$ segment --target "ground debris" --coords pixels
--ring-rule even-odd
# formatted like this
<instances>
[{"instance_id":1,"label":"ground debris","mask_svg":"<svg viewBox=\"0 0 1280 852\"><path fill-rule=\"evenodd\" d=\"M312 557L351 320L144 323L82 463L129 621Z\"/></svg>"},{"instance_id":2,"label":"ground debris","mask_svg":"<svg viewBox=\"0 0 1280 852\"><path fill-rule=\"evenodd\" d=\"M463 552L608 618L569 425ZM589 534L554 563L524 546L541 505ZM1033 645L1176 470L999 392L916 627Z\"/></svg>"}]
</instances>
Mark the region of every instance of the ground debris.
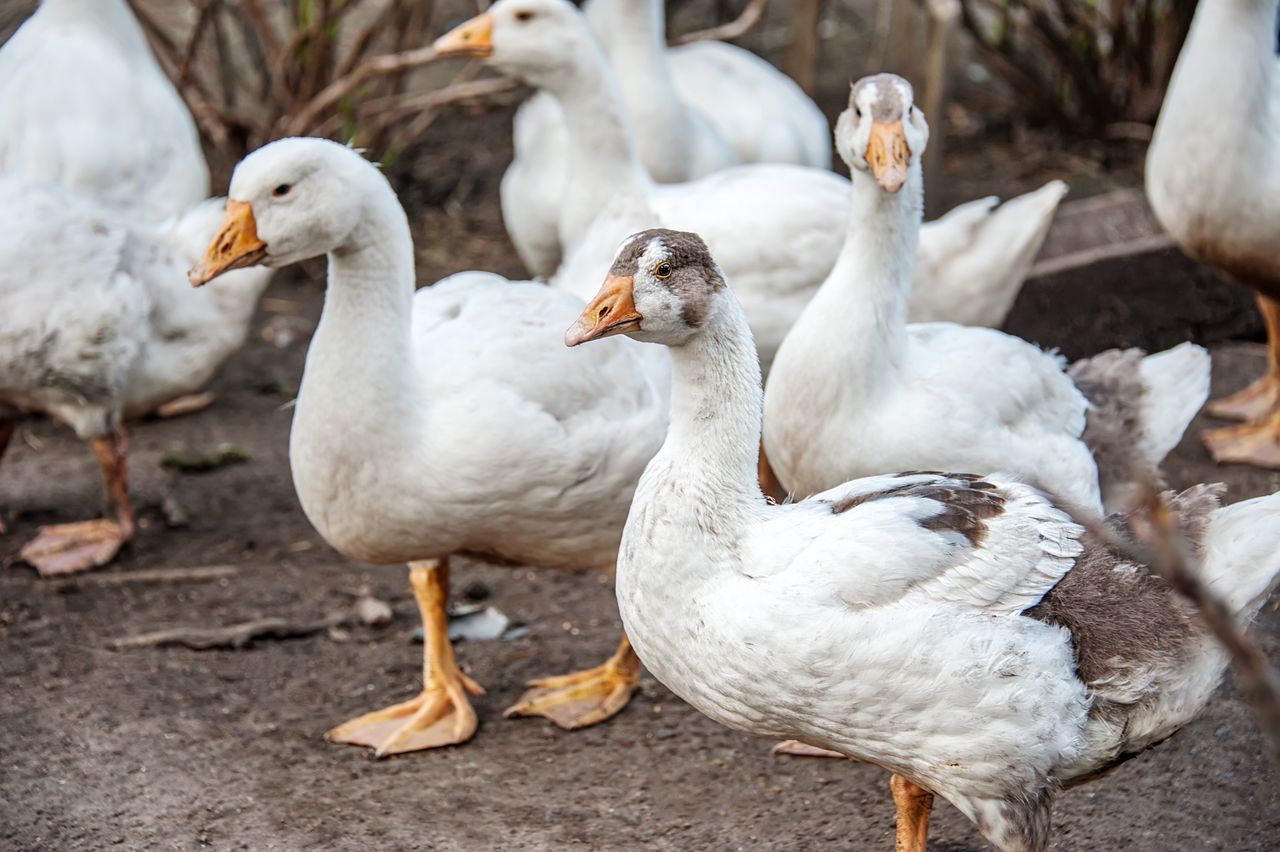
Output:
<instances>
[{"instance_id":1,"label":"ground debris","mask_svg":"<svg viewBox=\"0 0 1280 852\"><path fill-rule=\"evenodd\" d=\"M183 568L169 568L109 573L87 574L72 581L77 584L83 584L103 586L156 583L209 582L233 576L239 572L239 568L232 565L209 565Z\"/></svg>"},{"instance_id":2,"label":"ground debris","mask_svg":"<svg viewBox=\"0 0 1280 852\"><path fill-rule=\"evenodd\" d=\"M188 473L200 473L213 471L229 465L248 461L250 457L246 451L230 443L222 443L212 453L178 452L167 454L161 461L162 466Z\"/></svg>"},{"instance_id":3,"label":"ground debris","mask_svg":"<svg viewBox=\"0 0 1280 852\"><path fill-rule=\"evenodd\" d=\"M352 607L344 611L331 613L323 618L314 620L296 620L279 617L265 617L219 627L178 627L118 638L108 644L114 650L174 646L182 646L193 650L242 649L260 639L280 640L305 637L323 632L342 634L344 628L361 624L366 625L386 624L392 613L391 607L376 598L363 597Z\"/></svg>"}]
</instances>

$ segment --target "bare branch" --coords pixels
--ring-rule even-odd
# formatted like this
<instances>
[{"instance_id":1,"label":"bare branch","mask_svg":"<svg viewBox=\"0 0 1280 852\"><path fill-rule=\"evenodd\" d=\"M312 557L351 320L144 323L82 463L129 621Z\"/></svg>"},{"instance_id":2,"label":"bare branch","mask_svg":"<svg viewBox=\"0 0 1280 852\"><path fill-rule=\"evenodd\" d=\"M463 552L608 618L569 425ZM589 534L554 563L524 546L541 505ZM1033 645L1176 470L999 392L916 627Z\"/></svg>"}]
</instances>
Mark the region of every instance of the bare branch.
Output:
<instances>
[{"instance_id":1,"label":"bare branch","mask_svg":"<svg viewBox=\"0 0 1280 852\"><path fill-rule=\"evenodd\" d=\"M716 26L675 37L670 41L674 45L682 45L704 40L732 40L740 37L753 28L761 19L769 0L749 0L739 15L733 20Z\"/></svg>"},{"instance_id":2,"label":"bare branch","mask_svg":"<svg viewBox=\"0 0 1280 852\"><path fill-rule=\"evenodd\" d=\"M351 73L332 82L290 118L285 126L285 135L305 135L323 113L338 102L363 82L374 77L397 73L430 63L437 58L437 52L433 46L426 46L411 51L375 57L362 63Z\"/></svg>"}]
</instances>

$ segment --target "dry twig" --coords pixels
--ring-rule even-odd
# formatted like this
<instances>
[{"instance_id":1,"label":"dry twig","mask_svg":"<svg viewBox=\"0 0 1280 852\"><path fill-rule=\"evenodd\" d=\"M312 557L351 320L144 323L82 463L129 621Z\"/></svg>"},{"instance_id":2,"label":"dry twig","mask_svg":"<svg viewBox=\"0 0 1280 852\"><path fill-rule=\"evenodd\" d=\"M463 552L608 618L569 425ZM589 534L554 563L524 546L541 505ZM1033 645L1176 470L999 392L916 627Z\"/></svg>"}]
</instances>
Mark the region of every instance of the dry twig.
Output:
<instances>
[{"instance_id":1,"label":"dry twig","mask_svg":"<svg viewBox=\"0 0 1280 852\"><path fill-rule=\"evenodd\" d=\"M677 36L671 40L671 44L678 46L704 40L732 40L740 37L750 30L762 19L768 0L749 0L737 18L713 27Z\"/></svg>"}]
</instances>

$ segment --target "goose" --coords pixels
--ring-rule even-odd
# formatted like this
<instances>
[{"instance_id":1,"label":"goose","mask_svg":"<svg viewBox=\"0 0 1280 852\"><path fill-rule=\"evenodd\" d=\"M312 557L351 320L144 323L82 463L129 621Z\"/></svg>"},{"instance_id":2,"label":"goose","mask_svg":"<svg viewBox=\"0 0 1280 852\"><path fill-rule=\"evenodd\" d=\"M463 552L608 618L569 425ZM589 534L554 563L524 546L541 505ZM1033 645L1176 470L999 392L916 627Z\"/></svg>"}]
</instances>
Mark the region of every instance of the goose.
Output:
<instances>
[{"instance_id":1,"label":"goose","mask_svg":"<svg viewBox=\"0 0 1280 852\"><path fill-rule=\"evenodd\" d=\"M222 200L205 200L178 218L159 224L124 224L119 210L105 207L59 184L0 174L0 206L14 212L0 235L0 456L12 434L19 411L41 411L71 427L95 451L107 489L107 518L45 527L20 553L42 575L76 572L107 564L133 534L133 519L126 488L126 420L148 414L161 404L199 389L245 341L255 307L272 274L267 270L238 271L223 292L201 296L190 291L185 274L222 221Z\"/></svg>"},{"instance_id":2,"label":"goose","mask_svg":"<svg viewBox=\"0 0 1280 852\"><path fill-rule=\"evenodd\" d=\"M597 0L584 8L592 33L611 61L625 108L634 121L636 153L649 176L658 183L683 183L740 163L762 162L789 163L827 169L831 162L829 131L825 116L795 83L764 60L743 49L715 41L666 49L662 3L657 0ZM546 92L537 92L518 108L512 127L515 155L500 184L503 216L518 254L533 274L549 278L563 258L556 232L561 195L569 176L569 135L565 115L556 99Z\"/></svg>"},{"instance_id":3,"label":"goose","mask_svg":"<svg viewBox=\"0 0 1280 852\"><path fill-rule=\"evenodd\" d=\"M1204 432L1201 438L1215 461L1280 469L1280 62L1275 49L1278 0L1206 0L1197 5L1191 28L1178 58L1152 138L1145 167L1145 191L1159 221L1187 254L1226 273L1235 281L1255 290L1268 334L1269 350L1267 373L1243 391L1210 403L1207 411L1214 416L1247 422Z\"/></svg>"},{"instance_id":4,"label":"goose","mask_svg":"<svg viewBox=\"0 0 1280 852\"><path fill-rule=\"evenodd\" d=\"M559 244L565 248L565 261L551 281L586 299L592 295L592 276L582 274L608 261L622 237L658 223L702 233L734 277L766 369L781 340L837 259L849 218L849 181L828 171L783 164L755 164L733 167L689 183L654 185L640 163L617 83L578 9L566 0L499 0L489 10L445 34L435 44L440 55L475 56L554 96L565 113L574 165L566 185L552 196L559 200ZM974 285L952 281L951 268L968 277L981 270L981 288L1008 293L1006 311L1043 237L1061 191L1054 187L1039 229L1013 228L999 210L979 226L967 215L925 227L922 244L953 247L956 230L965 232L968 245L948 252L947 273L916 287L922 301L935 292L943 304L955 301L949 290L972 293ZM990 227L1026 244L991 247L978 233ZM981 318L988 322L1001 322L1002 314ZM976 247L986 247L978 257L967 253Z\"/></svg>"},{"instance_id":5,"label":"goose","mask_svg":"<svg viewBox=\"0 0 1280 852\"><path fill-rule=\"evenodd\" d=\"M582 300L537 282L514 282L489 273L462 272L416 292L411 231L396 195L378 169L351 149L323 139L295 138L276 141L250 154L234 169L225 224L190 277L196 286L248 264L279 267L327 254L329 271L324 309L307 355L290 434L289 457L296 492L305 515L332 547L352 558L379 564L407 563L424 630L422 691L407 701L357 717L329 731L329 740L374 748L378 756L463 743L476 731L477 717L468 699L482 689L458 667L447 637L449 557L465 553L551 568L612 568L629 502L640 472L659 444L667 415L669 368L662 354L629 342L597 353L568 353L562 345L563 326L582 309ZM638 683L639 665L624 636L616 653L599 668L535 682L508 715L543 715L567 729L593 724L622 710Z\"/></svg>"},{"instance_id":6,"label":"goose","mask_svg":"<svg viewBox=\"0 0 1280 852\"><path fill-rule=\"evenodd\" d=\"M0 173L58 182L120 210L155 222L183 213L210 196L209 176L192 116L156 60L126 0L46 0L0 49Z\"/></svg>"},{"instance_id":7,"label":"goose","mask_svg":"<svg viewBox=\"0 0 1280 852\"><path fill-rule=\"evenodd\" d=\"M855 479L799 502L777 505L765 500L756 481L756 459L762 424L761 376L746 318L704 242L694 234L654 228L622 245L597 296L565 334L570 347L618 334L669 348L672 372L671 418L666 440L644 472L635 493L617 561L616 590L623 624L648 672L696 709L731 728L832 750L892 771L900 850L924 851L932 796L948 799L1000 850L1044 850L1048 843L1051 804L1056 790L1088 780L1173 734L1204 706L1225 668L1226 654L1187 602L1145 567L1129 562L1042 492L1009 476L910 472ZM1172 510L1204 559L1199 575L1240 620L1250 619L1280 579L1280 493L1218 508L1219 486L1196 486L1172 498ZM1112 525L1121 532L1133 518L1114 516Z\"/></svg>"},{"instance_id":8,"label":"goose","mask_svg":"<svg viewBox=\"0 0 1280 852\"><path fill-rule=\"evenodd\" d=\"M1135 482L1155 479L1160 461L1174 447L1208 395L1211 359L1205 350L1190 343L1144 358L1140 350L1112 351L1074 365L1068 375L1060 357L998 330L943 323L907 324L908 304L920 226L923 192L921 163L929 129L906 80L882 73L857 81L837 125L837 150L850 166L853 214L843 250L832 271L783 341L768 377L765 396L764 451L781 486L799 496L813 495L856 477L907 469L1001 470L1022 475L1072 504L1095 511L1119 509Z\"/></svg>"}]
</instances>

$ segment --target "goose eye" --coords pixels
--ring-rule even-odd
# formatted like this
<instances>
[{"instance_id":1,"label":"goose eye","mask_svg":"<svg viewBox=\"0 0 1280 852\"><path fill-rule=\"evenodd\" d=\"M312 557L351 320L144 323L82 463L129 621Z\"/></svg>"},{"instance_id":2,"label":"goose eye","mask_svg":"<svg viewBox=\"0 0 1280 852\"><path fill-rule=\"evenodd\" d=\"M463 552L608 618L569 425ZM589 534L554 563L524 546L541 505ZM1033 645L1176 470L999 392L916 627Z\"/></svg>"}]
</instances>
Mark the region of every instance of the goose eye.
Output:
<instances>
[{"instance_id":1,"label":"goose eye","mask_svg":"<svg viewBox=\"0 0 1280 852\"><path fill-rule=\"evenodd\" d=\"M861 119L862 113L860 107L855 105L853 108L854 113L856 118Z\"/></svg>"},{"instance_id":2,"label":"goose eye","mask_svg":"<svg viewBox=\"0 0 1280 852\"><path fill-rule=\"evenodd\" d=\"M664 261L656 266L654 270L654 275L660 279L667 279L672 273L672 267L670 263Z\"/></svg>"},{"instance_id":3,"label":"goose eye","mask_svg":"<svg viewBox=\"0 0 1280 852\"><path fill-rule=\"evenodd\" d=\"M515 12L514 17L517 22L526 22L533 19L535 16L532 11L524 10Z\"/></svg>"},{"instance_id":4,"label":"goose eye","mask_svg":"<svg viewBox=\"0 0 1280 852\"><path fill-rule=\"evenodd\" d=\"M292 188L291 184L281 184L274 188L273 195L278 198L288 195Z\"/></svg>"}]
</instances>

